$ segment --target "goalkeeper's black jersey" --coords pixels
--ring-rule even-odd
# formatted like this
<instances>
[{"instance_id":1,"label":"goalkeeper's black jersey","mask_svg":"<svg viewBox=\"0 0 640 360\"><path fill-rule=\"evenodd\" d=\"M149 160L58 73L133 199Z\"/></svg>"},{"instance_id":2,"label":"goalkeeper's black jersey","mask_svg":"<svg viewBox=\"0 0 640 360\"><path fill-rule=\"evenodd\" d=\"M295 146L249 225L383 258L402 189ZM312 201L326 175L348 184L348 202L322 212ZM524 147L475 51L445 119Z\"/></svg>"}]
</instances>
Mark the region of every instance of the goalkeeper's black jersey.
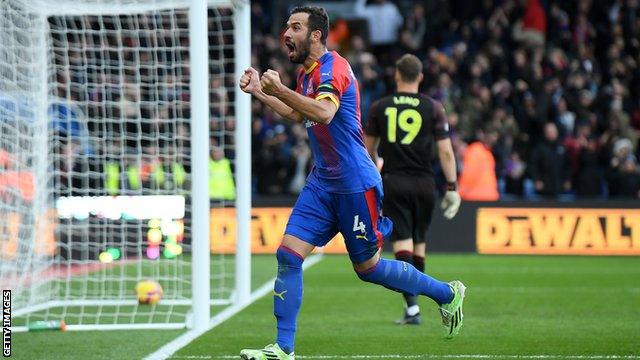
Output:
<instances>
[{"instance_id":1,"label":"goalkeeper's black jersey","mask_svg":"<svg viewBox=\"0 0 640 360\"><path fill-rule=\"evenodd\" d=\"M396 93L376 101L372 106L369 112L366 134L380 138L380 153L384 160L382 174L388 173L415 176L434 175L431 164L435 141L449 137L449 127L443 106L437 101L425 95L408 93Z\"/></svg>"}]
</instances>

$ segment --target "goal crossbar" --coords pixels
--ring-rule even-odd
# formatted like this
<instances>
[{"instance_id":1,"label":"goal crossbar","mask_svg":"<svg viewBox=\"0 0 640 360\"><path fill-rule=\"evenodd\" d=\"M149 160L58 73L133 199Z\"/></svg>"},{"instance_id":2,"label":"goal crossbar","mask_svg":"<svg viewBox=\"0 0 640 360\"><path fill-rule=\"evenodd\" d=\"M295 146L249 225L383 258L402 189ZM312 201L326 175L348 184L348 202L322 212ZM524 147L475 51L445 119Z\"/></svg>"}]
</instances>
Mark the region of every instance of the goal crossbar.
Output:
<instances>
[{"instance_id":1,"label":"goal crossbar","mask_svg":"<svg viewBox=\"0 0 640 360\"><path fill-rule=\"evenodd\" d=\"M161 0L129 1L125 0L115 1L111 3L105 3L99 0L89 0L77 1L61 0L53 2L46 0L33 0L25 3L28 6L35 12L44 17L53 16L71 16L94 15L126 15L143 13L153 11L159 11L177 9L186 9L190 7L192 0ZM234 7L239 5L243 5L247 1L240 0L205 0L208 7Z\"/></svg>"}]
</instances>

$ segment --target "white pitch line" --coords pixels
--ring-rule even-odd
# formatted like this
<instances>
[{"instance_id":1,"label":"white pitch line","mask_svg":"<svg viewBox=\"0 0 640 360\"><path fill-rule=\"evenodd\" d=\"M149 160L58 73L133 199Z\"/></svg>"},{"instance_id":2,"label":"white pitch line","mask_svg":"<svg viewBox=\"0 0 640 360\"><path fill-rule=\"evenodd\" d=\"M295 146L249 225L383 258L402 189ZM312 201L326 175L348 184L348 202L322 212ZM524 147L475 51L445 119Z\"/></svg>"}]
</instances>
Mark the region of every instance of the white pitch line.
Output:
<instances>
[{"instance_id":1,"label":"white pitch line","mask_svg":"<svg viewBox=\"0 0 640 360\"><path fill-rule=\"evenodd\" d=\"M510 355L488 354L467 354L445 355L399 355L389 354L387 355L307 355L296 355L296 359L317 359L321 360L356 359L446 359L503 359L544 360L561 359L584 360L625 360L640 359L640 355L541 355ZM222 355L218 356L208 355L193 355L189 356L174 356L170 359L204 360L209 359L238 359L239 355Z\"/></svg>"},{"instance_id":2,"label":"white pitch line","mask_svg":"<svg viewBox=\"0 0 640 360\"><path fill-rule=\"evenodd\" d=\"M249 301L245 304L237 305L233 305L227 308L212 318L211 319L207 328L203 330L190 330L160 348L151 354L144 358L144 360L164 360L170 358L176 358L171 356L180 349L186 346L198 337L219 325L247 307L273 290L273 285L275 277L265 283L251 294ZM319 262L322 258L323 254L314 254L305 259L303 266L303 271ZM223 359L226 357L216 357L216 359ZM239 358L237 354L234 358ZM213 359L211 356L207 358Z\"/></svg>"}]
</instances>

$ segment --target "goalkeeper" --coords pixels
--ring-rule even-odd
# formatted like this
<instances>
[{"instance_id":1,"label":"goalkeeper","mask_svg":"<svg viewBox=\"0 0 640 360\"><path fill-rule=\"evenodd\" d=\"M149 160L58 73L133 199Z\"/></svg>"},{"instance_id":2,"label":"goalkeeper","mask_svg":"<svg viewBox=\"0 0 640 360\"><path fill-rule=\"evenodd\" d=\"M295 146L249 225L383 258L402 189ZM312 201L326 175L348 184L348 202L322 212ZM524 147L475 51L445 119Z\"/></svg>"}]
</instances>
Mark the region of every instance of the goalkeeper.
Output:
<instances>
[{"instance_id":1,"label":"goalkeeper","mask_svg":"<svg viewBox=\"0 0 640 360\"><path fill-rule=\"evenodd\" d=\"M396 259L412 264L417 270L424 272L425 266L426 236L431 220L435 199L435 183L431 166L432 152L435 143L441 164L447 183L447 190L441 205L447 219L454 218L460 206L460 197L457 192L456 173L456 165L448 129L448 122L442 105L433 99L418 93L419 85L423 78L421 61L414 55L406 54L396 62L395 80L397 85L397 92L379 100L372 105L367 124L365 143L368 151L374 163L378 163L378 145L384 162L381 170L384 190L386 197L383 203L383 214L391 219L394 225L390 239ZM403 293L406 303L404 316L396 324L420 324L420 311L415 294Z\"/></svg>"},{"instance_id":2,"label":"goalkeeper","mask_svg":"<svg viewBox=\"0 0 640 360\"><path fill-rule=\"evenodd\" d=\"M334 51L327 51L326 43L329 27L328 15L324 9L317 7L299 7L292 10L283 37L290 61L303 65L298 74L295 92L283 85L277 72L269 69L260 76L254 68L247 69L239 82L241 89L261 101L283 117L305 125L314 157L314 167L292 211L281 244L276 253L278 272L274 287L273 308L277 323L276 343L260 349L241 350L240 357L249 360L293 360L297 318L301 306L303 293L302 264L305 258L317 246L324 246L339 232L343 235L350 259L357 276L364 281L381 285L398 292L428 296L440 305L444 335L451 338L457 334L462 324L462 306L465 286L458 281L447 283L436 280L401 261L380 258L380 249L383 240L392 230L392 221L380 215L383 192L381 178L365 149L360 114L360 99L358 83L347 60Z\"/></svg>"}]
</instances>

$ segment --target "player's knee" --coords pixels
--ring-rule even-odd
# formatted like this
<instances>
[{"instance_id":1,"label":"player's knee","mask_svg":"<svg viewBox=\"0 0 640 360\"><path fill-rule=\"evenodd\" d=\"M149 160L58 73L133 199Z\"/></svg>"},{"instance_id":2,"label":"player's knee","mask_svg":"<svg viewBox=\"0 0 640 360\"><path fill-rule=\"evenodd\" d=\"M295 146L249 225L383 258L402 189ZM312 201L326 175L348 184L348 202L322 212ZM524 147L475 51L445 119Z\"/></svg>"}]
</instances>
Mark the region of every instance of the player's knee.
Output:
<instances>
[{"instance_id":1,"label":"player's knee","mask_svg":"<svg viewBox=\"0 0 640 360\"><path fill-rule=\"evenodd\" d=\"M359 279L366 282L373 282L371 277L370 274L366 273L364 273L356 271L356 273Z\"/></svg>"},{"instance_id":2,"label":"player's knee","mask_svg":"<svg viewBox=\"0 0 640 360\"><path fill-rule=\"evenodd\" d=\"M293 250L288 248L284 246L280 246L276 252L276 258L278 262L278 266L288 267L292 267L296 268L301 266L304 260L302 256Z\"/></svg>"},{"instance_id":3,"label":"player's knee","mask_svg":"<svg viewBox=\"0 0 640 360\"><path fill-rule=\"evenodd\" d=\"M371 266L372 267L362 269L354 268L354 270L359 278L363 281L367 282L376 283L376 274L375 269L376 271L377 264L375 264Z\"/></svg>"}]
</instances>

